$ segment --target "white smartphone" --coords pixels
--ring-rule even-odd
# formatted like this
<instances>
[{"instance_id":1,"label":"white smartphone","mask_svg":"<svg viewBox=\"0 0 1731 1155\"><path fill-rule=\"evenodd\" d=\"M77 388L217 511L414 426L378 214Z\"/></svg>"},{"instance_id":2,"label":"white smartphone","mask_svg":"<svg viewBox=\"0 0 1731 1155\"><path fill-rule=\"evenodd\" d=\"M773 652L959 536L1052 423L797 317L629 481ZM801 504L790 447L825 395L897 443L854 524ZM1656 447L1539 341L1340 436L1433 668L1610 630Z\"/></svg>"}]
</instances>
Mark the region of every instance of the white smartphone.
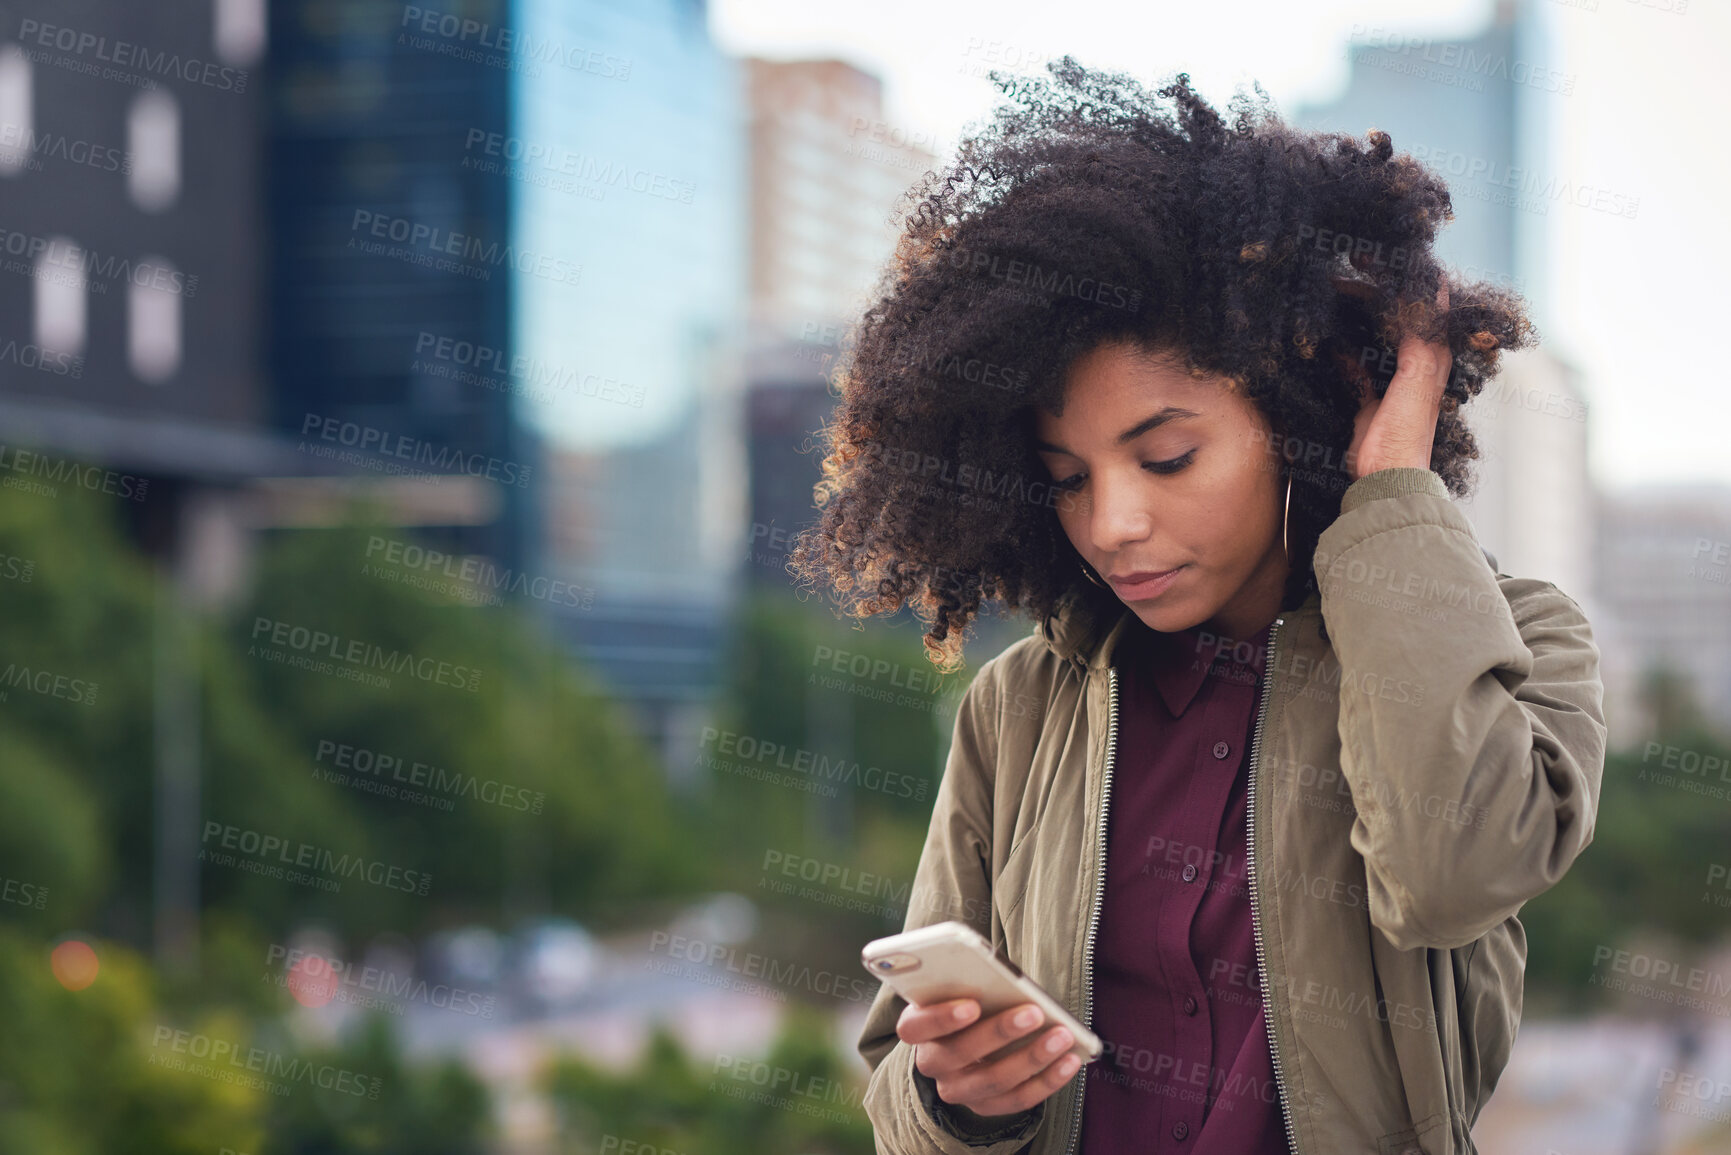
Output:
<instances>
[{"instance_id":1,"label":"white smartphone","mask_svg":"<svg viewBox=\"0 0 1731 1155\"><path fill-rule=\"evenodd\" d=\"M863 948L861 956L865 968L911 1004L925 1005L963 997L977 999L981 1007L978 1022L995 1013L1030 1001L1043 1009L1047 1020L1041 1027L999 1050L1010 1053L1027 1045L1050 1025L1061 1025L1071 1033L1074 1043L1070 1051L1086 1063L1101 1056L1103 1042L1010 961L995 956L987 939L962 921L947 921L872 941Z\"/></svg>"}]
</instances>

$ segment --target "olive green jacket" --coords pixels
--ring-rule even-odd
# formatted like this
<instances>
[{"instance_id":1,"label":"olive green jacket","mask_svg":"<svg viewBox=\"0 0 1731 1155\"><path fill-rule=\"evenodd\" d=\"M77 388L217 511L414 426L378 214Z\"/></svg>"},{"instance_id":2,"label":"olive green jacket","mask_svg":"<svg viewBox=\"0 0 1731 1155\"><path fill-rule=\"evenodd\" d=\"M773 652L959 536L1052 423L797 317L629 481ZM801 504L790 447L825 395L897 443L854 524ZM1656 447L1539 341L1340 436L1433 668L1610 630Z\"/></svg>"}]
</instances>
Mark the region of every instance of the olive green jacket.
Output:
<instances>
[{"instance_id":1,"label":"olive green jacket","mask_svg":"<svg viewBox=\"0 0 1731 1155\"><path fill-rule=\"evenodd\" d=\"M1353 481L1315 553L1320 592L1272 626L1250 758L1248 884L1277 1089L1294 1155L1465 1155L1476 1151L1469 1131L1505 1066L1520 1022L1527 941L1516 911L1557 882L1593 836L1606 742L1598 650L1580 606L1550 583L1500 574L1435 472L1391 467ZM1126 606L1110 621L1093 621L1081 601L1068 600L1033 633L983 665L961 703L903 929L954 919L969 923L1086 1024L1091 1024L1092 970L1119 704L1113 646L1132 617ZM1045 1101L995 1127L941 1100L894 1029L906 1002L884 985L873 1001L857 1047L872 1071L863 1101L881 1154L1072 1155L1078 1148L1084 1070Z\"/></svg>"}]
</instances>

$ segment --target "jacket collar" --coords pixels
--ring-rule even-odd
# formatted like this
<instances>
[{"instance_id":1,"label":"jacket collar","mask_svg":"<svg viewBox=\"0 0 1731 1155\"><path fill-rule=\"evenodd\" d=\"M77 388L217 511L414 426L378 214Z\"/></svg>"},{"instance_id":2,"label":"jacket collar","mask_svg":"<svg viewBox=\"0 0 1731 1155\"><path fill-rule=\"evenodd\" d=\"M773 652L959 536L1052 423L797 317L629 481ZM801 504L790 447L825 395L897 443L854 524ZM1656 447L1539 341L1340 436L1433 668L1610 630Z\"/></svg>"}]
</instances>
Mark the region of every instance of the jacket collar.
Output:
<instances>
[{"instance_id":1,"label":"jacket collar","mask_svg":"<svg viewBox=\"0 0 1731 1155\"><path fill-rule=\"evenodd\" d=\"M1036 632L1055 655L1085 671L1102 670L1112 664L1117 644L1131 624L1140 622L1128 606L1117 600L1109 605L1073 587L1060 596L1053 613L1037 625ZM1313 591L1303 605L1296 609L1282 611L1282 616L1290 621L1294 616L1320 612L1320 596Z\"/></svg>"},{"instance_id":2,"label":"jacket collar","mask_svg":"<svg viewBox=\"0 0 1731 1155\"><path fill-rule=\"evenodd\" d=\"M1102 606L1102 599L1094 599L1084 591L1073 587L1060 596L1052 614L1038 624L1037 631L1049 649L1061 659L1086 669L1100 669L1110 664L1111 651L1134 616L1127 605L1117 601L1115 610Z\"/></svg>"}]
</instances>

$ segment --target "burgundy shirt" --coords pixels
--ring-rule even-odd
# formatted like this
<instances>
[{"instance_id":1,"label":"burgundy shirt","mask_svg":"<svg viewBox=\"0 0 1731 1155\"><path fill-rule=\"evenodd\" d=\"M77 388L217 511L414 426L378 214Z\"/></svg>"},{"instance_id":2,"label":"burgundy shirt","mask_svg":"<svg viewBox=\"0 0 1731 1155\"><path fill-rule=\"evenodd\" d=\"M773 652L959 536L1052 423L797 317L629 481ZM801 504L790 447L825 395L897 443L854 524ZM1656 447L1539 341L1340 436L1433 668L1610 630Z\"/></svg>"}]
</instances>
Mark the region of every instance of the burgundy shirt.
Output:
<instances>
[{"instance_id":1,"label":"burgundy shirt","mask_svg":"<svg viewBox=\"0 0 1731 1155\"><path fill-rule=\"evenodd\" d=\"M1106 876L1093 962L1093 1027L1107 1049L1086 1071L1080 1155L1289 1155L1261 1000L1246 875L1248 763L1270 628L1239 644L1196 628L1167 635L1131 619L1117 649L1119 722L1108 809Z\"/></svg>"}]
</instances>

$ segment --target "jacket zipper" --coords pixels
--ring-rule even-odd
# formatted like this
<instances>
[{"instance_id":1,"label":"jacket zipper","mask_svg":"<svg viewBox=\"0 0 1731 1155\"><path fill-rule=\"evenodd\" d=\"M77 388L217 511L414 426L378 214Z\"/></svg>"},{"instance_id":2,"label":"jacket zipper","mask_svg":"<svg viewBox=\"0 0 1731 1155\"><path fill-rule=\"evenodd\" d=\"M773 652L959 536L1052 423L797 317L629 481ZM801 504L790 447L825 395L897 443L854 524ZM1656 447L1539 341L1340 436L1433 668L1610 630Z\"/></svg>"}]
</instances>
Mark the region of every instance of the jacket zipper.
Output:
<instances>
[{"instance_id":1,"label":"jacket zipper","mask_svg":"<svg viewBox=\"0 0 1731 1155\"><path fill-rule=\"evenodd\" d=\"M1257 776L1257 757L1264 727L1271 672L1277 667L1274 660L1276 638L1283 618L1277 616L1273 622L1249 761L1247 791L1247 821L1248 831L1246 852L1247 888L1250 898L1253 933L1258 972L1262 979L1262 999L1273 1070L1291 1155L1301 1155L1288 1105L1275 1031L1275 1017L1270 1008L1266 976L1264 949L1260 923L1255 866L1255 791Z\"/></svg>"},{"instance_id":2,"label":"jacket zipper","mask_svg":"<svg viewBox=\"0 0 1731 1155\"><path fill-rule=\"evenodd\" d=\"M1101 907L1101 900L1104 881L1107 834L1107 814L1118 727L1118 696L1117 669L1109 666L1109 720L1107 750L1102 785L1102 801L1097 827L1097 870L1088 926L1085 939L1082 975L1083 984L1082 1023L1092 1029L1091 1014L1092 988L1092 959ZM1073 1155L1079 1138L1086 1072L1084 1066L1074 1084L1072 1122L1065 1155Z\"/></svg>"},{"instance_id":3,"label":"jacket zipper","mask_svg":"<svg viewBox=\"0 0 1731 1155\"><path fill-rule=\"evenodd\" d=\"M1082 1022L1092 1028L1091 1013L1092 991L1092 959L1098 925L1105 870L1107 823L1111 779L1115 758L1119 713L1117 669L1109 666L1109 719L1107 748L1102 788L1102 803L1096 831L1098 866L1084 948ZM1259 975L1266 976L1254 866L1254 814L1257 756L1265 723L1269 685L1267 673L1275 668L1275 645L1283 617L1276 617L1273 623L1248 768L1247 795L1247 887L1250 897L1253 933ZM1267 1008L1267 983L1263 982L1264 1019L1269 1039L1271 1060L1291 1155L1301 1155L1291 1118L1274 1029L1274 1017ZM1079 1135L1084 1092L1083 1082L1077 1079L1070 1133L1065 1155L1074 1155Z\"/></svg>"}]
</instances>

